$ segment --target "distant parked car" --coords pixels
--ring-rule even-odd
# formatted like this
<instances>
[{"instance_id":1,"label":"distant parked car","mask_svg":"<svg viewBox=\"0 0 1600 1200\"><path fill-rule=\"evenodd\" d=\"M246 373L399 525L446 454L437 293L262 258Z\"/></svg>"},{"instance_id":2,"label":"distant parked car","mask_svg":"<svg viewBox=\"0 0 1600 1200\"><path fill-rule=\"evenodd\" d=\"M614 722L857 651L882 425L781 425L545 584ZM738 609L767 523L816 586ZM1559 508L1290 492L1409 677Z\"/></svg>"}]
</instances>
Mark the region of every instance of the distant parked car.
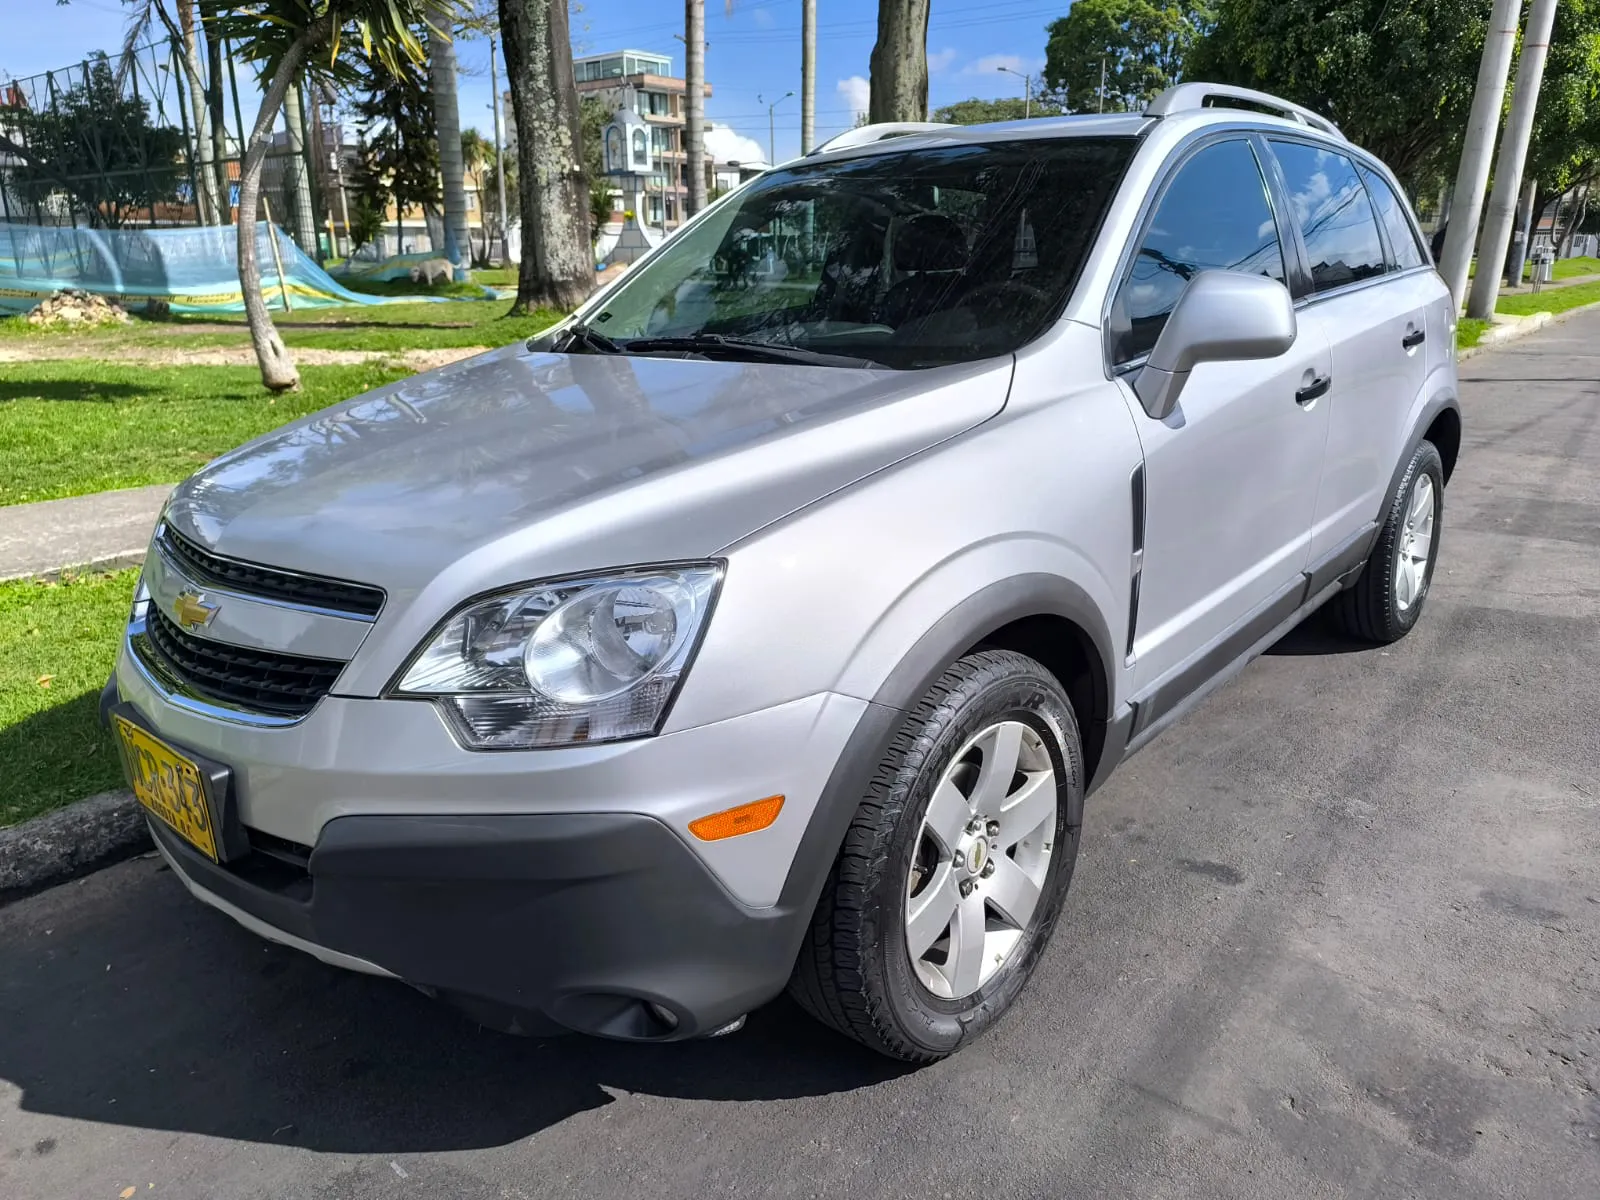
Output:
<instances>
[{"instance_id":1,"label":"distant parked car","mask_svg":"<svg viewBox=\"0 0 1600 1200\"><path fill-rule=\"evenodd\" d=\"M662 1041L723 1033L786 988L819 1020L889 1056L926 1063L982 1035L1018 998L1062 913L1091 791L1206 693L1324 603L1352 636L1379 644L1403 637L1422 615L1438 555L1444 494L1461 445L1451 301L1391 173L1315 114L1263 94L1186 83L1140 114L1068 117L977 127L868 126L752 181L689 224L566 322L539 338L399 382L277 430L212 463L178 489L156 531L106 704L160 851L186 888L256 932L343 967L402 978L496 1026ZM785 247L785 272L743 269L750 229Z\"/></svg>"}]
</instances>

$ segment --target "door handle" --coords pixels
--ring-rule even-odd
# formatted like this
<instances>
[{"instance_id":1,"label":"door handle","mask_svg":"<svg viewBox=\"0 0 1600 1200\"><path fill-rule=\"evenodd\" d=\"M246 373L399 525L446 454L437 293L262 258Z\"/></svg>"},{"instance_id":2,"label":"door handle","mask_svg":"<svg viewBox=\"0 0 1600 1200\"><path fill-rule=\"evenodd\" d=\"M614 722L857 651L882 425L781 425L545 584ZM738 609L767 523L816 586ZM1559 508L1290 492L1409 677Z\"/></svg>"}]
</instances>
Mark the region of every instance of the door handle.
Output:
<instances>
[{"instance_id":1,"label":"door handle","mask_svg":"<svg viewBox=\"0 0 1600 1200\"><path fill-rule=\"evenodd\" d=\"M1296 403L1302 406L1308 405L1329 392L1331 385L1331 374L1316 379L1296 391L1295 396Z\"/></svg>"},{"instance_id":2,"label":"door handle","mask_svg":"<svg viewBox=\"0 0 1600 1200\"><path fill-rule=\"evenodd\" d=\"M1422 344L1426 338L1426 331L1423 329L1418 329L1405 335L1402 339L1402 345L1406 350L1410 350Z\"/></svg>"}]
</instances>

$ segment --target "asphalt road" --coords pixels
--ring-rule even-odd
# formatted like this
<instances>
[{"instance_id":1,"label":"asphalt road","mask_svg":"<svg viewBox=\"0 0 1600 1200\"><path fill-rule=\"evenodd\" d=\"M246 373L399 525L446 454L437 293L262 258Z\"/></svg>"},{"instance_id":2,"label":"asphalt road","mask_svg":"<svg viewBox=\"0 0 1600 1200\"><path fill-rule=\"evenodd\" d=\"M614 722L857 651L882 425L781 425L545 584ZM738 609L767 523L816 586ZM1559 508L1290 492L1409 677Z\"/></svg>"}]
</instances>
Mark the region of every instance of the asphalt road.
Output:
<instances>
[{"instance_id":1,"label":"asphalt road","mask_svg":"<svg viewBox=\"0 0 1600 1200\"><path fill-rule=\"evenodd\" d=\"M1587 1197L1600 1191L1600 404L1600 312L1463 364L1467 443L1447 498L1442 564L1420 629L1390 651L1352 649L1311 623L1130 763L1092 803L1074 889L1055 940L1019 1009L987 1040L935 1068L903 1072L820 1030L782 1001L755 1015L744 1033L712 1043L640 1048L579 1040L519 1041L481 1032L401 986L342 974L261 942L190 900L154 860L134 861L0 911L0 1195L12 1200L146 1196L166 1198L904 1196Z\"/></svg>"}]
</instances>

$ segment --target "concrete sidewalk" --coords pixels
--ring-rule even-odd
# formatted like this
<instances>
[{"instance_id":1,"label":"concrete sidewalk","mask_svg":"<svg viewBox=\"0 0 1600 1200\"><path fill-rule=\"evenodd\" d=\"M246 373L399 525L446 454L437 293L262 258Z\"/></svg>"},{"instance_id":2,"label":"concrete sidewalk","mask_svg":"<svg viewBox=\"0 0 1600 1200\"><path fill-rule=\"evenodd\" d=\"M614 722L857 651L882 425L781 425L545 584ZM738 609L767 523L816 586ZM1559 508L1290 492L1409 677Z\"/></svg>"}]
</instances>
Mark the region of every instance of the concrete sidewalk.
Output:
<instances>
[{"instance_id":1,"label":"concrete sidewalk","mask_svg":"<svg viewBox=\"0 0 1600 1200\"><path fill-rule=\"evenodd\" d=\"M71 569L110 569L141 563L157 517L172 485L157 485L0 508L0 581L32 577L49 577Z\"/></svg>"}]
</instances>

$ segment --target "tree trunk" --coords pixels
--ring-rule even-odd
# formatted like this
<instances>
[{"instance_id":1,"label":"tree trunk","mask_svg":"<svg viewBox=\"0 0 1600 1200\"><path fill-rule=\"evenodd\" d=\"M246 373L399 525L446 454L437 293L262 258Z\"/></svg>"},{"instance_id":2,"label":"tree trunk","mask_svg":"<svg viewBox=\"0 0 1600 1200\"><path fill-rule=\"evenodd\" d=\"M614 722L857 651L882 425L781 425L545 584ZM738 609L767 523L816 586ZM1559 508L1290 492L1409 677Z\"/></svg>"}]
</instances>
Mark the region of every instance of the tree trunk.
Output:
<instances>
[{"instance_id":1,"label":"tree trunk","mask_svg":"<svg viewBox=\"0 0 1600 1200\"><path fill-rule=\"evenodd\" d=\"M294 81L286 93L284 107L288 140L289 157L285 174L293 207L292 213L284 214L292 219L292 235L294 241L304 253L313 258L318 258L316 222L307 167L304 121L299 82Z\"/></svg>"},{"instance_id":2,"label":"tree trunk","mask_svg":"<svg viewBox=\"0 0 1600 1200\"><path fill-rule=\"evenodd\" d=\"M194 0L176 0L178 10L179 40L182 48L181 63L187 85L187 98L192 125L193 144L195 148L195 178L198 191L196 198L197 211L201 225L221 224L210 141L208 115L205 100L206 84L201 72ZM164 9L156 8L164 23L168 20Z\"/></svg>"},{"instance_id":3,"label":"tree trunk","mask_svg":"<svg viewBox=\"0 0 1600 1200\"><path fill-rule=\"evenodd\" d=\"M219 223L224 224L232 219L227 164L228 149L223 89L223 47L213 30L207 29L206 45L208 77L206 91L207 102L210 112L210 131L212 142L212 164L215 174ZM215 0L202 0L200 7L202 22L219 11Z\"/></svg>"},{"instance_id":4,"label":"tree trunk","mask_svg":"<svg viewBox=\"0 0 1600 1200\"><path fill-rule=\"evenodd\" d=\"M594 290L594 270L588 234L587 189L581 160L579 104L574 81L566 0L499 0L499 13L517 137L518 185L521 219L521 257L517 296L511 313L525 313L542 306L570 311Z\"/></svg>"},{"instance_id":5,"label":"tree trunk","mask_svg":"<svg viewBox=\"0 0 1600 1200\"><path fill-rule=\"evenodd\" d=\"M801 101L802 111L800 152L807 155L813 147L814 139L816 39L816 0L802 0L802 34Z\"/></svg>"},{"instance_id":6,"label":"tree trunk","mask_svg":"<svg viewBox=\"0 0 1600 1200\"><path fill-rule=\"evenodd\" d=\"M453 264L455 279L468 278L469 253L468 230L458 99L456 50L450 35L448 15L436 8L429 20L438 21L441 28L428 27L427 45L442 182L444 255Z\"/></svg>"},{"instance_id":7,"label":"tree trunk","mask_svg":"<svg viewBox=\"0 0 1600 1200\"><path fill-rule=\"evenodd\" d=\"M239 215L237 234L237 253L239 274L249 330L265 387L275 392L298 389L301 380L290 355L274 329L262 292L257 240L257 216L262 170L276 117L308 53L329 37L333 22L325 16L315 21L289 46L270 81L250 134L240 173Z\"/></svg>"},{"instance_id":8,"label":"tree trunk","mask_svg":"<svg viewBox=\"0 0 1600 1200\"><path fill-rule=\"evenodd\" d=\"M685 0L685 120L683 142L685 153L685 180L687 187L686 216L692 216L705 207L707 201L704 170L704 88L705 0Z\"/></svg>"},{"instance_id":9,"label":"tree trunk","mask_svg":"<svg viewBox=\"0 0 1600 1200\"><path fill-rule=\"evenodd\" d=\"M870 122L926 121L928 112L928 77L926 49L931 0L879 0L877 39L870 57L870 97L868 118Z\"/></svg>"}]
</instances>

